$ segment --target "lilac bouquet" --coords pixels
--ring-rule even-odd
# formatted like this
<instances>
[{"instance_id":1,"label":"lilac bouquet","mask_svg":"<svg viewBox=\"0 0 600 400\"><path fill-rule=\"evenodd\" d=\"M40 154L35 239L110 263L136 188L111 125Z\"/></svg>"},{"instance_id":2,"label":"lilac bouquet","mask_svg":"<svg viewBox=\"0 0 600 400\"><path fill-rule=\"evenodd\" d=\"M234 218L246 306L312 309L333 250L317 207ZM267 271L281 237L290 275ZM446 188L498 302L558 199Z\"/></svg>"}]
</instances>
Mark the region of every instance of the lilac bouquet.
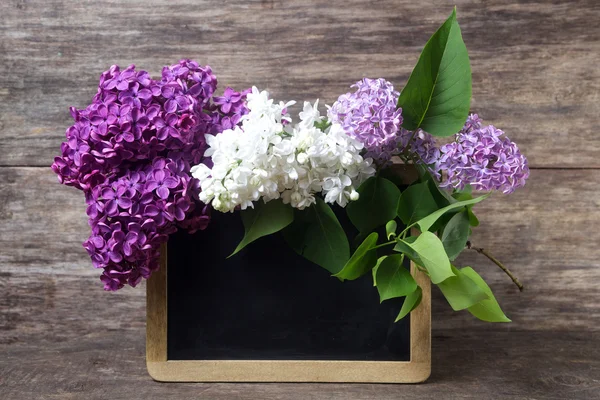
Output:
<instances>
[{"instance_id":1,"label":"lilac bouquet","mask_svg":"<svg viewBox=\"0 0 600 400\"><path fill-rule=\"evenodd\" d=\"M74 121L52 166L62 183L84 191L91 233L83 245L91 257L93 266L103 270L101 277L105 290L115 291L126 285L135 286L159 267L160 248L179 228L191 232L207 228L212 211L240 213L247 232L232 255L264 236L280 232L293 249L343 282L371 275L382 301L397 297L406 297L396 320L400 320L420 304L421 289L403 264L407 257L439 287L454 310L467 310L480 319L493 322L509 322L483 279L470 267L458 268L454 261L464 249L474 249L490 258L509 275L521 290L523 285L497 259L468 242L471 230L479 224L472 207L494 192L509 193L524 185L529 175L527 160L499 128L484 124L477 114L470 114L471 72L468 56L454 12L427 43L410 78L401 91L384 79L360 79L322 114L318 103L305 102L295 119L289 112L295 101L277 102L256 87L238 92L228 87L217 97L217 80L209 67L187 59L163 68L160 80L131 66L121 71L116 65L101 75L97 94L84 110L70 109ZM408 186L397 185L388 172L394 163L412 164L420 176ZM343 207L358 232L359 245L351 252L350 242L330 206ZM475 198L477 190L486 193Z\"/></svg>"}]
</instances>

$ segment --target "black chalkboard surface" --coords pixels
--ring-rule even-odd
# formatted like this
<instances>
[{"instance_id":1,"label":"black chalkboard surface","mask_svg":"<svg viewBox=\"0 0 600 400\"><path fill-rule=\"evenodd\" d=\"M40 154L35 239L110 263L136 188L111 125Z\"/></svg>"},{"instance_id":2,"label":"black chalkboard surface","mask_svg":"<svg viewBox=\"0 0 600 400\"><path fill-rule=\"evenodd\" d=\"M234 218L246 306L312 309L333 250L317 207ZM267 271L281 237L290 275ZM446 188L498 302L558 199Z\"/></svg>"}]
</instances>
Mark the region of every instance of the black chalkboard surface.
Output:
<instances>
[{"instance_id":1,"label":"black chalkboard surface","mask_svg":"<svg viewBox=\"0 0 600 400\"><path fill-rule=\"evenodd\" d=\"M378 292L368 275L354 281L341 282L327 271L296 254L285 242L281 234L275 234L255 241L233 257L227 258L242 238L244 230L238 213L228 214L213 212L213 219L207 229L192 235L182 232L175 233L161 252L161 268L147 281L147 329L146 358L149 374L157 381L200 382L362 382L413 383L426 381L431 369L430 280L413 265L406 264L422 289L422 303L407 317L398 323L393 323L402 305L402 299L388 300L380 304ZM347 218L345 210L333 207L352 244L357 234ZM405 168L397 171L401 175L412 172Z\"/></svg>"},{"instance_id":2,"label":"black chalkboard surface","mask_svg":"<svg viewBox=\"0 0 600 400\"><path fill-rule=\"evenodd\" d=\"M280 233L261 238L231 258L226 259L241 239L244 231L239 215L214 212L212 221L207 230L191 235L181 231L170 238L167 249L168 278L167 283L167 359L172 360L343 360L410 361L410 319L406 318L397 323L393 323L402 305L402 299L387 300L380 305L378 293L369 275L354 281L341 282L327 271L296 254L285 242ZM350 237L355 236L344 211L335 211Z\"/></svg>"}]
</instances>

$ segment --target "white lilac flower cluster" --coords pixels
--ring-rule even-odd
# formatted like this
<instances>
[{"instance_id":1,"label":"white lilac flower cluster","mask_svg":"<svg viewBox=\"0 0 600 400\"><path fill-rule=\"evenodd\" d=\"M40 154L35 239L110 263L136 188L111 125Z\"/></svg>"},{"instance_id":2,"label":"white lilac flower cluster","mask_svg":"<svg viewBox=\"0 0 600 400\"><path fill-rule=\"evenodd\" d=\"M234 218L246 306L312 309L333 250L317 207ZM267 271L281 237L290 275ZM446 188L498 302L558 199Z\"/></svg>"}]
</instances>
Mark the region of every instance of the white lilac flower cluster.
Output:
<instances>
[{"instance_id":1,"label":"white lilac flower cluster","mask_svg":"<svg viewBox=\"0 0 600 400\"><path fill-rule=\"evenodd\" d=\"M360 155L364 145L347 134L341 125L334 124L324 129L319 128L323 120L317 108L318 101L313 105L305 101L303 111L299 113L299 122L294 125L286 109L296 102L274 103L267 92L254 88L247 96L248 115L243 116L241 125L224 131L218 135L206 135L207 149L204 155L212 158L212 168L202 163L192 168L192 175L200 181L200 200L218 210L224 212L253 207L253 203L261 198L265 202L279 198L294 208L303 209L316 202L315 194L321 193L327 203L336 203L344 208L349 201L358 199L357 186L376 173L370 158L365 159Z\"/></svg>"}]
</instances>

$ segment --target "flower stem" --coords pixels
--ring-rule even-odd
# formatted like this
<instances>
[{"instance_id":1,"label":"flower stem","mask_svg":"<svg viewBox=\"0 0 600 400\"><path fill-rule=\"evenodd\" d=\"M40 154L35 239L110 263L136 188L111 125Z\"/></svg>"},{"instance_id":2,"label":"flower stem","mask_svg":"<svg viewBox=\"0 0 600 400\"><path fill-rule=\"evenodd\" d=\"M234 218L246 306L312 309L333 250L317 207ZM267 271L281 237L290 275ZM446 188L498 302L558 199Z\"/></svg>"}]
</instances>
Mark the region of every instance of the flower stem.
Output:
<instances>
[{"instance_id":1,"label":"flower stem","mask_svg":"<svg viewBox=\"0 0 600 400\"><path fill-rule=\"evenodd\" d=\"M368 250L371 250L383 247L389 245L397 243L397 240L394 240L375 246Z\"/></svg>"},{"instance_id":2,"label":"flower stem","mask_svg":"<svg viewBox=\"0 0 600 400\"><path fill-rule=\"evenodd\" d=\"M518 288L521 291L523 291L524 287L519 281L517 277L506 267L497 259L486 250L482 248L472 246L471 242L468 240L466 245L468 249L474 250L481 254L485 256L491 261L495 264L507 274Z\"/></svg>"}]
</instances>

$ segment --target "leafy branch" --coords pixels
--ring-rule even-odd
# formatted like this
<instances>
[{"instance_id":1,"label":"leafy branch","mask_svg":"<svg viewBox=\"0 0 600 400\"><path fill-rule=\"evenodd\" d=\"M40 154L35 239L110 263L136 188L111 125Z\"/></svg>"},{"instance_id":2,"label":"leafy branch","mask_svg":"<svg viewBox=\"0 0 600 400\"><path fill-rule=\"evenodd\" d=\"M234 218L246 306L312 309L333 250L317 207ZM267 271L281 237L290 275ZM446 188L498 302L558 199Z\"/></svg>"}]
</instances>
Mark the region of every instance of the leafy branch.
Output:
<instances>
[{"instance_id":1,"label":"leafy branch","mask_svg":"<svg viewBox=\"0 0 600 400\"><path fill-rule=\"evenodd\" d=\"M474 247L470 241L467 241L467 246L466 244L467 249L473 250L487 257L491 261L495 264L507 274L518 288L521 292L524 290L524 286L520 282L516 276L505 266L496 258L486 250L484 248Z\"/></svg>"},{"instance_id":2,"label":"leafy branch","mask_svg":"<svg viewBox=\"0 0 600 400\"><path fill-rule=\"evenodd\" d=\"M327 270L341 281L358 279L370 273L382 301L394 298L404 297L403 305L396 319L400 320L418 306L422 297L422 290L411 275L405 261L409 260L438 287L454 310L466 310L481 320L492 322L510 322L501 309L490 288L473 268L453 266L455 258L465 249L474 250L485 256L501 268L522 291L524 287L504 265L483 248L473 247L468 240L471 235L471 228L480 224L471 208L489 195L473 198L470 187L450 193L440 188L428 169L408 151L420 128L435 136L449 136L461 129L469 111L471 96L471 71L467 52L454 11L427 43L398 101L404 119L403 128L414 132L398 156L407 164L411 160L421 178L409 185L378 173L364 182L357 190L359 198L348 205L346 211L349 220L358 231L361 243L352 254L346 233L333 211L321 198L306 211L286 211L280 201L267 203L242 213L246 234L237 251L254 240L281 230L285 239L296 252ZM386 239L378 243L380 235ZM326 122L320 127L325 129Z\"/></svg>"}]
</instances>

